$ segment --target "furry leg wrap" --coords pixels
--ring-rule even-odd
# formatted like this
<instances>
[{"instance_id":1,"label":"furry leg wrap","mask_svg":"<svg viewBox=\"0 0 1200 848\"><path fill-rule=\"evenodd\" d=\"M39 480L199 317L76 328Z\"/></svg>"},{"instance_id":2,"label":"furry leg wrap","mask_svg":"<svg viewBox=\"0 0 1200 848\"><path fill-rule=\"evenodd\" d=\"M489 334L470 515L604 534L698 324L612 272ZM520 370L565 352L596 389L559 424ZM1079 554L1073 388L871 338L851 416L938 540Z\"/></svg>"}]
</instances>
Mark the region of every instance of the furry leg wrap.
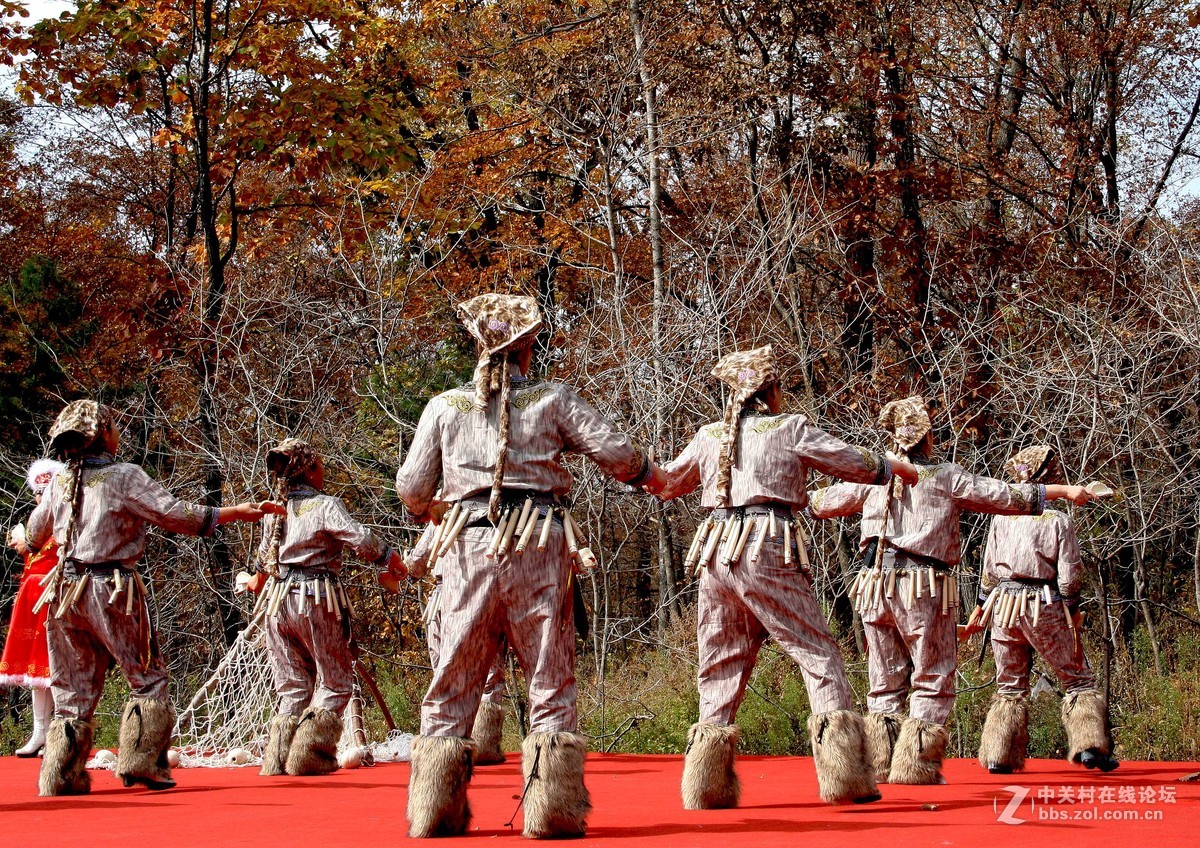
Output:
<instances>
[{"instance_id":1,"label":"furry leg wrap","mask_svg":"<svg viewBox=\"0 0 1200 848\"><path fill-rule=\"evenodd\" d=\"M522 771L526 787L523 835L528 838L558 838L583 836L586 832L586 820L591 808L590 796L584 784L584 766L587 747L585 737L569 732L533 732L528 735L522 744Z\"/></svg>"},{"instance_id":2,"label":"furry leg wrap","mask_svg":"<svg viewBox=\"0 0 1200 848\"><path fill-rule=\"evenodd\" d=\"M504 763L507 759L501 748L501 744L505 711L503 705L486 701L481 703L476 715L471 735L475 744L474 765L491 765Z\"/></svg>"},{"instance_id":3,"label":"furry leg wrap","mask_svg":"<svg viewBox=\"0 0 1200 848\"><path fill-rule=\"evenodd\" d=\"M169 789L175 785L167 757L171 744L176 712L170 702L148 698L131 698L125 705L120 726L117 768L116 773L126 787L140 783L151 789Z\"/></svg>"},{"instance_id":4,"label":"furry leg wrap","mask_svg":"<svg viewBox=\"0 0 1200 848\"><path fill-rule=\"evenodd\" d=\"M851 710L835 710L810 716L808 724L821 799L829 804L845 802L866 803L882 798L877 787L869 754L863 719Z\"/></svg>"},{"instance_id":5,"label":"furry leg wrap","mask_svg":"<svg viewBox=\"0 0 1200 848\"><path fill-rule=\"evenodd\" d=\"M49 726L39 778L39 796L84 795L90 793L90 777L86 769L86 763L90 755L93 737L93 728L89 723L75 719L53 719Z\"/></svg>"},{"instance_id":6,"label":"furry leg wrap","mask_svg":"<svg viewBox=\"0 0 1200 848\"><path fill-rule=\"evenodd\" d=\"M900 732L904 719L903 714L879 713L868 713L864 720L864 727L868 750L876 783L887 783L891 768L893 749Z\"/></svg>"},{"instance_id":7,"label":"furry leg wrap","mask_svg":"<svg viewBox=\"0 0 1200 848\"><path fill-rule=\"evenodd\" d=\"M703 721L692 725L688 732L681 789L684 807L691 810L729 808L737 807L740 799L740 783L734 768L737 744L740 737L740 730L736 725L720 726Z\"/></svg>"},{"instance_id":8,"label":"furry leg wrap","mask_svg":"<svg viewBox=\"0 0 1200 848\"><path fill-rule=\"evenodd\" d=\"M328 709L308 707L300 718L287 753L286 770L289 775L298 776L327 774L338 770L337 749L344 723L339 715Z\"/></svg>"},{"instance_id":9,"label":"furry leg wrap","mask_svg":"<svg viewBox=\"0 0 1200 848\"><path fill-rule=\"evenodd\" d=\"M295 716L287 715L276 715L270 720L268 740L263 755L263 763L260 774L266 776L277 776L287 773L288 754L298 727L298 720Z\"/></svg>"},{"instance_id":10,"label":"furry leg wrap","mask_svg":"<svg viewBox=\"0 0 1200 848\"><path fill-rule=\"evenodd\" d=\"M1028 718L1029 706L1028 697L1024 694L1016 696L997 694L993 698L983 729L978 756L980 766L1003 773L1022 771L1025 766L1025 757L1029 739L1028 730Z\"/></svg>"},{"instance_id":11,"label":"furry leg wrap","mask_svg":"<svg viewBox=\"0 0 1200 848\"><path fill-rule=\"evenodd\" d=\"M894 747L889 782L893 784L910 784L923 785L944 783L941 767L949 739L945 726L925 722L911 716L905 719Z\"/></svg>"},{"instance_id":12,"label":"furry leg wrap","mask_svg":"<svg viewBox=\"0 0 1200 848\"><path fill-rule=\"evenodd\" d=\"M1107 755L1111 753L1107 716L1107 705L1103 696L1099 691L1091 689L1066 694L1062 702L1062 718L1068 741L1068 758L1071 762L1079 763L1081 754L1090 749L1096 749L1101 753Z\"/></svg>"},{"instance_id":13,"label":"furry leg wrap","mask_svg":"<svg viewBox=\"0 0 1200 848\"><path fill-rule=\"evenodd\" d=\"M472 740L459 737L439 737L419 736L413 739L407 813L410 837L421 838L440 836L458 836L465 832L470 819L467 789L472 773Z\"/></svg>"}]
</instances>

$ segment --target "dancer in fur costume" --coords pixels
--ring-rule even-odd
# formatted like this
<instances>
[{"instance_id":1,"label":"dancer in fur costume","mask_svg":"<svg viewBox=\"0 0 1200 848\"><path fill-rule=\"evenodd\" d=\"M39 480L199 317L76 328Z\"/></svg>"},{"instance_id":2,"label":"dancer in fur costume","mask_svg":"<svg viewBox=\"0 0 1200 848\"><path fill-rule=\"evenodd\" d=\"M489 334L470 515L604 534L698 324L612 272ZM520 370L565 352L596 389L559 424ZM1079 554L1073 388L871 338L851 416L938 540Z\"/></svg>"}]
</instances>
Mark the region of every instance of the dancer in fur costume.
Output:
<instances>
[{"instance_id":1,"label":"dancer in fur costume","mask_svg":"<svg viewBox=\"0 0 1200 848\"><path fill-rule=\"evenodd\" d=\"M535 338L543 323L534 299L488 293L460 305L458 313L477 342L479 356L473 384L436 396L425 408L396 483L397 492L416 520L436 522L433 557L442 574L438 660L422 707L421 734L413 744L408 816L411 837L462 834L468 823L467 788L472 768L472 727L486 679L504 639L514 653L529 683L530 731L522 746L522 769L526 781L524 835L532 838L581 836L591 804L582 776L586 742L577 732L571 555L583 557L586 550L573 519L560 503L573 482L561 458L568 450L583 453L606 473L632 485L657 485L660 478L647 456L566 385L527 378Z\"/></svg>"},{"instance_id":2,"label":"dancer in fur costume","mask_svg":"<svg viewBox=\"0 0 1200 848\"><path fill-rule=\"evenodd\" d=\"M258 521L272 505L244 503L230 508L216 508L180 501L137 466L114 461L119 435L111 409L92 400L74 401L61 412L50 432L50 450L68 468L55 476L28 522L27 539L30 549L41 549L52 537L60 541L60 563L52 570L38 604L50 608L47 629L54 708L38 785L42 795L86 794L91 786L85 767L93 735L92 721L110 661L119 665L132 691L121 718L117 773L127 787L139 783L156 790L175 786L167 760L175 714L168 698L167 673L152 625L146 587L137 569L150 524L178 533L208 536L216 526L233 520Z\"/></svg>"},{"instance_id":3,"label":"dancer in fur costume","mask_svg":"<svg viewBox=\"0 0 1200 848\"><path fill-rule=\"evenodd\" d=\"M979 602L968 625L966 636L990 623L998 686L985 723L979 751L979 763L993 773L1006 774L1024 769L1028 732L1029 682L1034 650L1052 667L1065 691L1061 712L1068 739L1068 760L1090 768L1111 771L1120 764L1112 755L1107 705L1083 651L1079 606L1083 572L1078 541L1070 514L1048 509L1042 515L998 517L992 521L986 549ZM1052 446L1040 445L1023 449L1005 463L1008 476L1016 482L1054 483L1062 481L1061 467Z\"/></svg>"},{"instance_id":4,"label":"dancer in fur costume","mask_svg":"<svg viewBox=\"0 0 1200 848\"><path fill-rule=\"evenodd\" d=\"M40 550L31 550L26 542L24 525L16 525L9 532L9 545L23 556L24 568L12 610L8 633L0 663L0 686L25 686L30 688L32 704L32 732L29 740L14 752L17 757L26 758L36 756L41 752L53 712L46 626L47 612L44 606L35 613L34 607L43 590L40 584L58 562L58 546L52 536ZM38 504L53 477L65 468L55 460L43 459L33 463L27 472L27 481Z\"/></svg>"},{"instance_id":5,"label":"dancer in fur costume","mask_svg":"<svg viewBox=\"0 0 1200 848\"><path fill-rule=\"evenodd\" d=\"M700 717L688 732L682 787L684 808L701 809L738 806L740 788L733 764L739 733L734 721L763 642L771 635L801 668L813 713L809 726L821 798L827 802L867 802L880 799L868 758L862 718L855 711L842 657L813 591L804 535L795 514L807 504L806 482L811 470L875 486L890 482L893 472L915 483L917 468L846 444L815 427L804 415L780 414L782 395L770 346L724 356L711 373L732 390L723 421L702 427L677 459L665 467L668 482L660 497L671 499L703 487L701 506L710 510L694 537L684 568L700 570L698 621Z\"/></svg>"},{"instance_id":6,"label":"dancer in fur costume","mask_svg":"<svg viewBox=\"0 0 1200 848\"><path fill-rule=\"evenodd\" d=\"M956 464L934 462L932 427L926 403L918 396L890 402L880 412L880 424L891 435L895 451L920 466L919 482L900 491L841 482L812 494L809 511L819 519L862 513L861 536L864 565L851 588L851 598L862 617L868 649L870 687L867 728L877 780L905 784L944 783L941 768L949 737L945 726L953 709L957 655L956 627L959 599L954 569L961 559L959 517L962 510L1005 515L1039 515L1048 499L1068 498L1082 504L1092 497L1083 487L1026 483L1014 484L971 474Z\"/></svg>"},{"instance_id":7,"label":"dancer in fur costume","mask_svg":"<svg viewBox=\"0 0 1200 848\"><path fill-rule=\"evenodd\" d=\"M286 440L268 452L267 465L277 502L286 503L286 516L269 515L264 519L263 540L259 553L258 573L247 587L256 592L267 586L266 641L277 696L276 715L271 719L261 775L324 775L338 769L337 748L342 731L342 716L352 694L355 671L350 635L352 607L340 579L344 547L350 547L359 557L382 568L381 583L405 572L399 554L350 516L341 498L324 493L324 464L317 452L305 442L295 438Z\"/></svg>"}]
</instances>

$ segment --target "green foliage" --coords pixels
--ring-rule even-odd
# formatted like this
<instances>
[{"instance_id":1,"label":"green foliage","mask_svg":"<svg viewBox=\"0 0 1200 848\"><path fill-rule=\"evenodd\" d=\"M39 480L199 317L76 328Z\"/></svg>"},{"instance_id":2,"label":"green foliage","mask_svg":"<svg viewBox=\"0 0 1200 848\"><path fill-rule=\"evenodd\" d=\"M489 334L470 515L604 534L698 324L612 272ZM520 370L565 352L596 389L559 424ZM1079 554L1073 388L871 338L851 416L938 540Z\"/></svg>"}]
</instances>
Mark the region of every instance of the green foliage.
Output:
<instances>
[{"instance_id":1,"label":"green foliage","mask_svg":"<svg viewBox=\"0 0 1200 848\"><path fill-rule=\"evenodd\" d=\"M404 422L415 426L426 403L436 395L471 380L475 363L474 354L459 338L452 336L439 344L432 345L419 351L391 352L388 361L371 369L366 378L367 394L372 397L386 399L390 407L390 411ZM359 413L360 420L366 424L379 419L378 404L364 404Z\"/></svg>"},{"instance_id":2,"label":"green foliage","mask_svg":"<svg viewBox=\"0 0 1200 848\"><path fill-rule=\"evenodd\" d=\"M0 433L30 450L37 442L33 424L37 416L53 414L59 402L56 390L70 382L63 364L93 338L99 324L97 316L85 314L84 296L78 283L61 275L57 262L44 256L32 256L21 265L12 283L12 300L0 307L0 348L4 353L0 374Z\"/></svg>"}]
</instances>

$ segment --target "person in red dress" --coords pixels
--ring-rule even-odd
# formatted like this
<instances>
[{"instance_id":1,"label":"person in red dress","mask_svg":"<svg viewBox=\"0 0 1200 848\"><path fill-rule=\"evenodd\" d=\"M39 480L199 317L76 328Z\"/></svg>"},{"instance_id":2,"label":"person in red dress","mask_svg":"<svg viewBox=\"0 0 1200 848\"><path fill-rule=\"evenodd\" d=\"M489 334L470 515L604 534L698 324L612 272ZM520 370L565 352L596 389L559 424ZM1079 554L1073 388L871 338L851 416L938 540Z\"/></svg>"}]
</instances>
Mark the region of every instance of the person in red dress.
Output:
<instances>
[{"instance_id":1,"label":"person in red dress","mask_svg":"<svg viewBox=\"0 0 1200 848\"><path fill-rule=\"evenodd\" d=\"M53 710L46 629L47 609L34 613L33 608L41 593L40 581L58 562L58 545L52 537L38 551L30 550L25 541L23 525L16 525L9 532L9 546L21 554L25 564L14 603L0 666L0 686L29 687L32 695L33 727L30 739L14 753L19 757L34 757L42 750ZM53 460L43 459L33 463L27 473L27 481L38 503L51 480L65 466Z\"/></svg>"}]
</instances>

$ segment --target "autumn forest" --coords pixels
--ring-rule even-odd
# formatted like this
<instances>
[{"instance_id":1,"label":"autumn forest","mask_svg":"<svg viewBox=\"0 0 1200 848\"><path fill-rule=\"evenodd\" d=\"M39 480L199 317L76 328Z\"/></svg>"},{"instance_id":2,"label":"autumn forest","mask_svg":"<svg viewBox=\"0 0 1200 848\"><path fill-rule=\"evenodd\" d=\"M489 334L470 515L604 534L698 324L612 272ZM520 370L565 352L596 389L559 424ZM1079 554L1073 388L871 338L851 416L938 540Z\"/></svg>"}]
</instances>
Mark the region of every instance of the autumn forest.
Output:
<instances>
[{"instance_id":1,"label":"autumn forest","mask_svg":"<svg viewBox=\"0 0 1200 848\"><path fill-rule=\"evenodd\" d=\"M310 438L327 456L329 485L362 519L402 547L414 543L391 481L426 400L471 378L473 345L453 316L457 302L490 290L536 295L548 318L534 368L580 392L665 461L722 408L721 388L707 375L722 353L771 342L784 363L785 405L852 443L884 447L875 419L882 402L916 392L931 400L940 455L994 476L1014 450L1035 442L1055 444L1073 481L1106 480L1118 497L1075 510L1088 575L1084 595L1089 652L1110 693L1118 739L1138 757L1200 757L1200 64L1200 6L1155 0L360 0L99 0L39 23L18 15L21 4L0 0L0 55L7 66L0 100L0 517L8 527L33 506L21 479L64 401L97 396L121 413L122 453L186 498L214 505L267 496L265 450L288 434ZM575 507L602 565L582 582L591 628L580 642L581 718L597 749L680 750L695 697L695 583L681 565L700 511L695 497L664 505L573 460ZM233 574L250 566L255 532L226 526L210 541L155 535L145 561L175 689L186 696L245 624L250 602L233 593ZM385 597L364 566L351 572L359 645L404 724L427 677L420 609L427 585ZM856 520L810 523L818 588L861 698L866 685L860 626L845 594L859 539ZM796 670L768 650L753 681L744 748L766 752L803 748L806 703ZM988 695L990 658L976 665L977 643L961 659L955 750L971 754ZM987 518L964 521L963 603L973 603ZM1051 707L1035 712L1034 749L1046 756L1062 743ZM21 561L6 550L0 609L6 621ZM24 692L0 694L10 723Z\"/></svg>"}]
</instances>

